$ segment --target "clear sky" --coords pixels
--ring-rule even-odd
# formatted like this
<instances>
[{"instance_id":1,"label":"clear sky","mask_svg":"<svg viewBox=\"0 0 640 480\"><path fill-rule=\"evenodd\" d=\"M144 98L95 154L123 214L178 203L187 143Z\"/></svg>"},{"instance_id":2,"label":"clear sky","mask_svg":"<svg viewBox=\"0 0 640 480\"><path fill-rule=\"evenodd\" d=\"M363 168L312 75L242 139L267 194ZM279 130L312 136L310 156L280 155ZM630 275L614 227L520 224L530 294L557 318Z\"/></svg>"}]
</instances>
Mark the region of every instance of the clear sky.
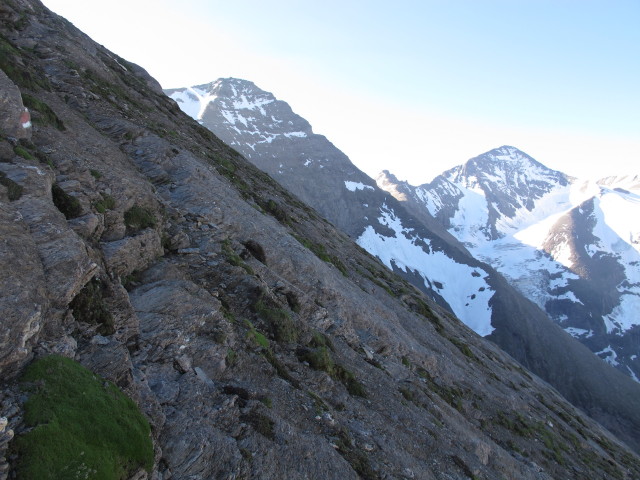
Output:
<instances>
[{"instance_id":1,"label":"clear sky","mask_svg":"<svg viewBox=\"0 0 640 480\"><path fill-rule=\"evenodd\" d=\"M146 68L166 88L196 85L229 76L248 79L286 101L319 132L345 152L357 166L373 177L384 168L415 184L426 182L442 171L503 143L516 146L546 165L576 176L600 176L623 173L640 174L640 0L337 0L236 0L44 0L45 4L117 54Z\"/></svg>"}]
</instances>

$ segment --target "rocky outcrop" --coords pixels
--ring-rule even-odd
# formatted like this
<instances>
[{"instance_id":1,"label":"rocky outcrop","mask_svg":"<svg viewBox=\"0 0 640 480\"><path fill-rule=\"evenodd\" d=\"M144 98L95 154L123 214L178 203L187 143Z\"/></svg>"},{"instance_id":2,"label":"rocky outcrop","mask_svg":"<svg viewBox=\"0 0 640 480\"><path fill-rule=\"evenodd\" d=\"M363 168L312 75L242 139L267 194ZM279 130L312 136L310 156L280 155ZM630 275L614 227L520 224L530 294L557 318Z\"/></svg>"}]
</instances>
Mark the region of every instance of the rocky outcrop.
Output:
<instances>
[{"instance_id":1,"label":"rocky outcrop","mask_svg":"<svg viewBox=\"0 0 640 480\"><path fill-rule=\"evenodd\" d=\"M113 275L124 277L137 270L145 270L150 264L154 260L163 254L163 250L160 237L155 230L148 228L139 234L103 244L102 249L107 267L108 271Z\"/></svg>"},{"instance_id":2,"label":"rocky outcrop","mask_svg":"<svg viewBox=\"0 0 640 480\"><path fill-rule=\"evenodd\" d=\"M18 139L29 139L31 135L31 117L28 109L24 106L19 89L1 69L0 72L0 132L5 135Z\"/></svg>"},{"instance_id":3,"label":"rocky outcrop","mask_svg":"<svg viewBox=\"0 0 640 480\"><path fill-rule=\"evenodd\" d=\"M640 475L638 458L607 431L566 402L556 391L521 367L494 345L483 341L420 292L393 274L312 210L179 110L139 77L141 72L93 42L34 0L10 0L8 8L25 17L21 30L0 22L0 32L35 78L47 78L49 89L27 84L20 86L49 107L66 128L62 131L54 124L35 124L31 142L22 145L32 158L17 155L6 138L0 139L1 151L13 152L3 168L22 168L43 178L10 174L24 192L18 200L1 200L2 272L11 270L20 288L2 282L2 317L13 319L1 346L4 408L19 410L25 394L15 395L15 378L34 355L63 352L116 384L138 402L151 424L156 449L153 471L135 474L163 480L182 478L426 478L583 478L586 473L632 478ZM21 436L20 415L13 411L11 428ZM36 321L27 326L24 316L35 311L40 308ZM37 48L43 58L32 54L34 38L43 39ZM59 185L54 198L46 186ZM14 347L26 335L22 351Z\"/></svg>"},{"instance_id":4,"label":"rocky outcrop","mask_svg":"<svg viewBox=\"0 0 640 480\"><path fill-rule=\"evenodd\" d=\"M9 470L9 465L6 460L6 452L9 442L14 438L14 432L10 429L6 429L8 422L7 417L0 417L0 480L5 480L8 478Z\"/></svg>"}]
</instances>

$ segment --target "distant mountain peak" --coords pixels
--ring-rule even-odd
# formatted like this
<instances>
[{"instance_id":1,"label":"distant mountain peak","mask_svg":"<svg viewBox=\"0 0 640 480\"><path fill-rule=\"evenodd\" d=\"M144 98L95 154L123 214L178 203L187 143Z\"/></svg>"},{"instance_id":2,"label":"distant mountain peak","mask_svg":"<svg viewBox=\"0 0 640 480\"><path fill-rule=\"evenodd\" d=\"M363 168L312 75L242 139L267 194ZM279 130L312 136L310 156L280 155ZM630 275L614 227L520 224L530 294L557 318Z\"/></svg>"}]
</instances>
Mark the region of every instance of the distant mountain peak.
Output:
<instances>
[{"instance_id":1,"label":"distant mountain peak","mask_svg":"<svg viewBox=\"0 0 640 480\"><path fill-rule=\"evenodd\" d=\"M449 170L442 175L455 182L463 181L465 178L476 177L485 177L487 181L508 183L512 178L507 175L501 175L500 172L511 175L519 173L540 176L538 175L550 176L555 178L566 177L564 174L553 170L540 163L524 152L515 147L506 145L493 149L469 160L463 164Z\"/></svg>"}]
</instances>

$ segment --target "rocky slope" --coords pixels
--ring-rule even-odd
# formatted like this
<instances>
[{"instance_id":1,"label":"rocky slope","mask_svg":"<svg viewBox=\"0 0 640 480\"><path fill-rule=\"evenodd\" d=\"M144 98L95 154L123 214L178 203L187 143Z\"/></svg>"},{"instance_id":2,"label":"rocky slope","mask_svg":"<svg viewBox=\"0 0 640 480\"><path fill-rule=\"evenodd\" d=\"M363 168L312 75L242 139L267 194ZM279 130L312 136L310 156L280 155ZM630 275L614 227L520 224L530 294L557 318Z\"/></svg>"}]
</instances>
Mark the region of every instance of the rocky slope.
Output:
<instances>
[{"instance_id":1,"label":"rocky slope","mask_svg":"<svg viewBox=\"0 0 640 480\"><path fill-rule=\"evenodd\" d=\"M541 311L526 300L490 267L471 256L463 244L445 229L450 227L420 205L406 201L397 189L392 195L380 188L325 138L312 132L308 122L296 115L286 103L261 90L249 81L229 78L190 88L167 90L183 110L244 154L254 163L298 195L390 268L421 289L479 334L491 339L526 366L553 384L569 399L612 428L619 428L598 408L594 408L594 391L608 412L618 411L610 402L610 386L599 385L602 378L612 378L610 369L595 362L589 353L547 319ZM514 212L526 198L526 194L512 201L508 191L494 191L492 201L497 208ZM629 380L616 375L616 381L631 389L616 399L624 411L632 410L634 386L628 386ZM535 184L528 179L521 187L542 194L549 188L543 178ZM476 229L496 236L490 226L480 225ZM561 174L551 172L549 178L562 178ZM543 171L544 167L538 164L535 171Z\"/></svg>"},{"instance_id":2,"label":"rocky slope","mask_svg":"<svg viewBox=\"0 0 640 480\"><path fill-rule=\"evenodd\" d=\"M2 272L0 306L4 326L0 340L0 370L3 380L1 409L10 430L20 437L23 396L14 381L32 358L54 352L75 358L95 372L113 381L138 402L152 424L156 455L153 471L134 476L160 479L393 478L449 479L638 478L640 460L605 430L566 402L553 388L527 372L495 346L483 340L385 267L259 170L181 112L145 72L98 45L35 0L7 0L0 7L0 76L5 84L13 84L0 109L19 123L0 137L0 219ZM34 126L21 121L27 103ZM635 424L631 417L619 417L620 423ZM2 449L11 435L2 435Z\"/></svg>"},{"instance_id":3,"label":"rocky slope","mask_svg":"<svg viewBox=\"0 0 640 480\"><path fill-rule=\"evenodd\" d=\"M535 301L554 321L606 361L636 380L640 377L640 364L637 337L640 322L637 315L640 298L640 222L640 194L637 177L609 178L596 182L581 181L549 169L514 147L502 147L479 156L438 176L429 184L414 187L405 182L399 182L387 171L378 178L378 185L398 197L409 210L427 211L455 236L477 257L492 265L527 297Z\"/></svg>"}]
</instances>

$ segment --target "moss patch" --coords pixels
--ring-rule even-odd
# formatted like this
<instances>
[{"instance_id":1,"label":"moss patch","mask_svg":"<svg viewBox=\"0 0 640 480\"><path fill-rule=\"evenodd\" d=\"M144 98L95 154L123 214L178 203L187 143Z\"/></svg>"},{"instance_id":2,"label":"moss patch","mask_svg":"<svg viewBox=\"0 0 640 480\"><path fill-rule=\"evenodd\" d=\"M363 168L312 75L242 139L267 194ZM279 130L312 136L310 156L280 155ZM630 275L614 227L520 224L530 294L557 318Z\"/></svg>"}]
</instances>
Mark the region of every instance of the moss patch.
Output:
<instances>
[{"instance_id":1,"label":"moss patch","mask_svg":"<svg viewBox=\"0 0 640 480\"><path fill-rule=\"evenodd\" d=\"M114 198L106 194L102 194L101 199L93 203L94 207L98 213L104 213L108 210L115 208L116 203Z\"/></svg>"},{"instance_id":2,"label":"moss patch","mask_svg":"<svg viewBox=\"0 0 640 480\"><path fill-rule=\"evenodd\" d=\"M156 222L155 218L151 212L146 208L136 204L127 210L124 214L125 225L131 230L136 231L155 226Z\"/></svg>"},{"instance_id":3,"label":"moss patch","mask_svg":"<svg viewBox=\"0 0 640 480\"><path fill-rule=\"evenodd\" d=\"M35 160L35 158L25 147L21 145L18 145L14 147L14 153L19 156L27 160Z\"/></svg>"},{"instance_id":4,"label":"moss patch","mask_svg":"<svg viewBox=\"0 0 640 480\"><path fill-rule=\"evenodd\" d=\"M0 34L0 69L16 84L21 88L36 91L41 89L50 90L50 85L45 75L36 73L28 66L33 57L29 52L15 48L8 39Z\"/></svg>"},{"instance_id":5,"label":"moss patch","mask_svg":"<svg viewBox=\"0 0 640 480\"><path fill-rule=\"evenodd\" d=\"M328 254L324 245L317 243L312 242L307 239L294 234L294 238L300 243L307 248L313 252L317 257L325 262L333 264L343 275L343 276L347 276L347 271L346 267L339 258L333 255Z\"/></svg>"},{"instance_id":6,"label":"moss patch","mask_svg":"<svg viewBox=\"0 0 640 480\"><path fill-rule=\"evenodd\" d=\"M257 315L268 322L273 338L279 342L295 342L298 338L298 331L289 313L285 310L281 308L267 306L264 297L260 297L254 306Z\"/></svg>"},{"instance_id":7,"label":"moss patch","mask_svg":"<svg viewBox=\"0 0 640 480\"><path fill-rule=\"evenodd\" d=\"M105 381L74 361L57 355L52 355L33 362L27 369L22 380L25 389L32 392L25 406L25 423L33 429L15 439L14 444L18 459L15 465L18 478L27 480L36 479L90 478L100 480L116 480L128 477L141 466L150 472L153 462L153 449L148 422L140 412L136 404L111 383Z\"/></svg>"},{"instance_id":8,"label":"moss patch","mask_svg":"<svg viewBox=\"0 0 640 480\"><path fill-rule=\"evenodd\" d=\"M298 349L297 354L299 360L307 362L311 368L324 371L333 378L340 381L351 395L363 397L367 396L365 388L355 377L353 373L334 361L330 349L323 345L315 348L302 348Z\"/></svg>"}]
</instances>

